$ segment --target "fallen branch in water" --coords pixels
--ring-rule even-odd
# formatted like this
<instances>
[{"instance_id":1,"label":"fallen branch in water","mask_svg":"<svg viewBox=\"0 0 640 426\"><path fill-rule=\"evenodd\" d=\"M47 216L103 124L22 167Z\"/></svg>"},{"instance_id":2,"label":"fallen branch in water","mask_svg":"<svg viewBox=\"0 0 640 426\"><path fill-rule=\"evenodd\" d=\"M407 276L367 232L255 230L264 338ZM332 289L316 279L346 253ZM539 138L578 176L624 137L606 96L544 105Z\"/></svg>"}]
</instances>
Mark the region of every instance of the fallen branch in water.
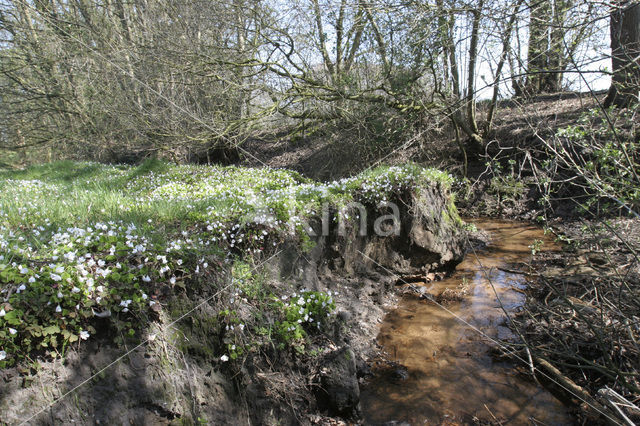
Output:
<instances>
[{"instance_id":1,"label":"fallen branch in water","mask_svg":"<svg viewBox=\"0 0 640 426\"><path fill-rule=\"evenodd\" d=\"M530 276L537 277L541 275L536 273L531 273L519 270L510 269L501 267L496 267L498 270L509 273L522 275L526 276Z\"/></svg>"},{"instance_id":2,"label":"fallen branch in water","mask_svg":"<svg viewBox=\"0 0 640 426\"><path fill-rule=\"evenodd\" d=\"M534 356L534 360L541 368L559 384L572 395L577 397L587 404L590 411L598 417L604 417L607 424L618 425L620 424L618 417L607 408L594 399L590 394L572 380L563 374L547 360L538 356Z\"/></svg>"}]
</instances>

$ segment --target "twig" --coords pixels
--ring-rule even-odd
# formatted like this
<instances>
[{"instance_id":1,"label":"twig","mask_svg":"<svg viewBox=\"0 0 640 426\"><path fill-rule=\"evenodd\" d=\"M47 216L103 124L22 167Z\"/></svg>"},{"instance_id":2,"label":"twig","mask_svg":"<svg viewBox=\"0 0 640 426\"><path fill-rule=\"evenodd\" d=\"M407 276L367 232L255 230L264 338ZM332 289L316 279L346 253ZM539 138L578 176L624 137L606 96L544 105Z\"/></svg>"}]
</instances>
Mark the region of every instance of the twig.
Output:
<instances>
[{"instance_id":1,"label":"twig","mask_svg":"<svg viewBox=\"0 0 640 426\"><path fill-rule=\"evenodd\" d=\"M629 419L620 406L621 405L640 413L640 408L636 405L632 403L609 387L605 387L598 391L598 395L611 407L616 410L625 421L628 425L633 426L636 424L633 420ZM616 402L612 400L612 399L618 400Z\"/></svg>"},{"instance_id":2,"label":"twig","mask_svg":"<svg viewBox=\"0 0 640 426\"><path fill-rule=\"evenodd\" d=\"M484 407L494 420L498 425L502 425L503 423L497 419L495 415L492 412L487 406L486 404L483 404Z\"/></svg>"},{"instance_id":3,"label":"twig","mask_svg":"<svg viewBox=\"0 0 640 426\"><path fill-rule=\"evenodd\" d=\"M523 271L506 268L501 267L497 267L495 268L501 271L514 274L518 274L526 276L531 276L536 277L540 276L540 274L534 273L525 272Z\"/></svg>"}]
</instances>

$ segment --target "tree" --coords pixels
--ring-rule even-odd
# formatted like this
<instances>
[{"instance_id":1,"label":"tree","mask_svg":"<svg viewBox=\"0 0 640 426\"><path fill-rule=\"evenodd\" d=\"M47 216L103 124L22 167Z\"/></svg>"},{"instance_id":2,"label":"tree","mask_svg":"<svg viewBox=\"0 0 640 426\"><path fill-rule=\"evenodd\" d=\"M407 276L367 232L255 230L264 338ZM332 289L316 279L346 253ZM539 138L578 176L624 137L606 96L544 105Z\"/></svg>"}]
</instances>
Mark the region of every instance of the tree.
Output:
<instances>
[{"instance_id":1,"label":"tree","mask_svg":"<svg viewBox=\"0 0 640 426\"><path fill-rule=\"evenodd\" d=\"M572 6L571 1L556 0L539 2L530 12L530 26L528 50L528 60L527 91L530 96L541 93L551 93L561 91L562 87L562 72L567 64L563 38L563 28L568 9Z\"/></svg>"},{"instance_id":2,"label":"tree","mask_svg":"<svg viewBox=\"0 0 640 426\"><path fill-rule=\"evenodd\" d=\"M564 75L580 47L587 41L595 27L592 21L594 12L599 8L597 2L591 1L579 2L575 0L550 0L537 2L530 11L529 38L527 60L525 95L531 96L543 93L554 93L564 90L563 81Z\"/></svg>"},{"instance_id":3,"label":"tree","mask_svg":"<svg viewBox=\"0 0 640 426\"><path fill-rule=\"evenodd\" d=\"M51 146L60 156L108 161L135 161L149 155L161 155L180 161L213 161L235 151L240 142L268 134L315 135L330 140L346 140L376 155L407 141L422 141L424 135L451 130L463 150L483 152L509 72L518 91L528 94L561 90L566 69L578 67L573 51L592 34L594 1L558 0L529 2L522 0L235 0L224 2L208 0L168 0L162 3L145 0L0 0L0 148L47 151ZM476 108L478 98L489 93L490 100ZM521 41L529 24L531 42Z\"/></svg>"},{"instance_id":4,"label":"tree","mask_svg":"<svg viewBox=\"0 0 640 426\"><path fill-rule=\"evenodd\" d=\"M150 155L161 155L184 161L207 161L247 138L251 129L247 124L258 109L253 104L265 71L252 66L251 62L261 49L257 42L262 26L261 21L269 18L269 10L261 4L245 0L226 2L191 0L152 2L144 0L56 0L38 1L20 0L0 1L0 130L2 146L19 150L52 147L60 157L65 157L124 162L135 161Z\"/></svg>"},{"instance_id":5,"label":"tree","mask_svg":"<svg viewBox=\"0 0 640 426\"><path fill-rule=\"evenodd\" d=\"M605 103L606 107L613 105L620 107L627 107L638 102L638 94L640 90L640 2L627 0L618 0L614 5L610 21L613 77L611 85Z\"/></svg>"}]
</instances>

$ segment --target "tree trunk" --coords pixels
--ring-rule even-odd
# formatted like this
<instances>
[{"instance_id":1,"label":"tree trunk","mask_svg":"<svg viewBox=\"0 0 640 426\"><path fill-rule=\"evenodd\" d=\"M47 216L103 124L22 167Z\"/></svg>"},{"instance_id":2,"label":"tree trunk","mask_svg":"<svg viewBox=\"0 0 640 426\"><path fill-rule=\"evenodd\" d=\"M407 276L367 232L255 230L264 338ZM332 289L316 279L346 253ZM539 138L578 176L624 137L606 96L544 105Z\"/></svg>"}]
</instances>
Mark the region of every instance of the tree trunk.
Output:
<instances>
[{"instance_id":1,"label":"tree trunk","mask_svg":"<svg viewBox=\"0 0 640 426\"><path fill-rule=\"evenodd\" d=\"M467 119L469 123L469 126L474 134L479 136L479 131L476 118L475 85L476 72L477 52L481 14L483 12L484 0L479 0L478 4L476 9L472 10L472 29L470 42L467 91Z\"/></svg>"},{"instance_id":2,"label":"tree trunk","mask_svg":"<svg viewBox=\"0 0 640 426\"><path fill-rule=\"evenodd\" d=\"M549 24L552 18L552 13L551 2L543 1L537 4L530 12L530 24L527 63L527 77L526 90L528 94L533 95L543 92L543 73L548 67L547 55L548 51Z\"/></svg>"},{"instance_id":3,"label":"tree trunk","mask_svg":"<svg viewBox=\"0 0 640 426\"><path fill-rule=\"evenodd\" d=\"M634 1L620 0L615 3L615 8L611 15L610 24L613 74L612 81L605 103L606 108L612 105L619 107L627 107L638 102L638 95L640 88L640 4Z\"/></svg>"},{"instance_id":4,"label":"tree trunk","mask_svg":"<svg viewBox=\"0 0 640 426\"><path fill-rule=\"evenodd\" d=\"M541 83L542 91L548 93L560 92L562 89L563 72L567 62L564 36L565 28L565 23L568 10L572 7L572 2L564 0L556 0L553 5L554 7L550 31L549 48L546 54L547 59L546 70L550 72L541 75Z\"/></svg>"},{"instance_id":5,"label":"tree trunk","mask_svg":"<svg viewBox=\"0 0 640 426\"><path fill-rule=\"evenodd\" d=\"M566 29L567 12L574 7L574 1L568 0L541 1L530 11L530 27L528 51L528 72L526 90L528 95L536 95L542 93L554 93L562 90L562 81L567 62L567 51L564 38Z\"/></svg>"},{"instance_id":6,"label":"tree trunk","mask_svg":"<svg viewBox=\"0 0 640 426\"><path fill-rule=\"evenodd\" d=\"M507 60L511 43L512 34L520 8L524 2L524 0L519 0L516 4L513 12L501 36L502 44L502 51L498 63L493 82L493 92L487 113L487 117L484 129L484 135L486 136L490 134L499 93L500 83L500 79L502 74L502 70Z\"/></svg>"}]
</instances>

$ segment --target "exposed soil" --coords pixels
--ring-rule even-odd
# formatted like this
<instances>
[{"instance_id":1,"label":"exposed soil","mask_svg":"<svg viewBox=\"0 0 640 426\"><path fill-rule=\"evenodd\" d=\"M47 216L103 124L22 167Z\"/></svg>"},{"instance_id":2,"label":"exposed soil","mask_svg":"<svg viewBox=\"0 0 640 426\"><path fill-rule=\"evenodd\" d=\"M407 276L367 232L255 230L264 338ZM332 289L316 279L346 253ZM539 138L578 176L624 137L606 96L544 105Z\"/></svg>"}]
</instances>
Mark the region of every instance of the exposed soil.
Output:
<instances>
[{"instance_id":1,"label":"exposed soil","mask_svg":"<svg viewBox=\"0 0 640 426\"><path fill-rule=\"evenodd\" d=\"M250 140L242 145L242 160L246 165L293 169L316 180L329 180L353 175L381 161L385 164L399 164L412 161L450 171L459 175L462 171L462 156L452 130L445 121L440 127L404 144L391 146L379 151L373 152L365 146L352 143L348 138L348 133L341 139L335 137L313 136L298 138L294 140L280 137ZM562 127L575 122L584 111L595 107L604 100L606 92L588 93L568 92L541 96L523 101L507 100L499 102L491 135L487 140L487 155L494 156L504 150L506 154L512 154L516 147L523 149L539 147L539 137L546 137ZM486 158L483 152L479 158L470 158L468 175L473 181L486 171ZM480 121L486 116L486 104L480 103L477 108Z\"/></svg>"}]
</instances>

